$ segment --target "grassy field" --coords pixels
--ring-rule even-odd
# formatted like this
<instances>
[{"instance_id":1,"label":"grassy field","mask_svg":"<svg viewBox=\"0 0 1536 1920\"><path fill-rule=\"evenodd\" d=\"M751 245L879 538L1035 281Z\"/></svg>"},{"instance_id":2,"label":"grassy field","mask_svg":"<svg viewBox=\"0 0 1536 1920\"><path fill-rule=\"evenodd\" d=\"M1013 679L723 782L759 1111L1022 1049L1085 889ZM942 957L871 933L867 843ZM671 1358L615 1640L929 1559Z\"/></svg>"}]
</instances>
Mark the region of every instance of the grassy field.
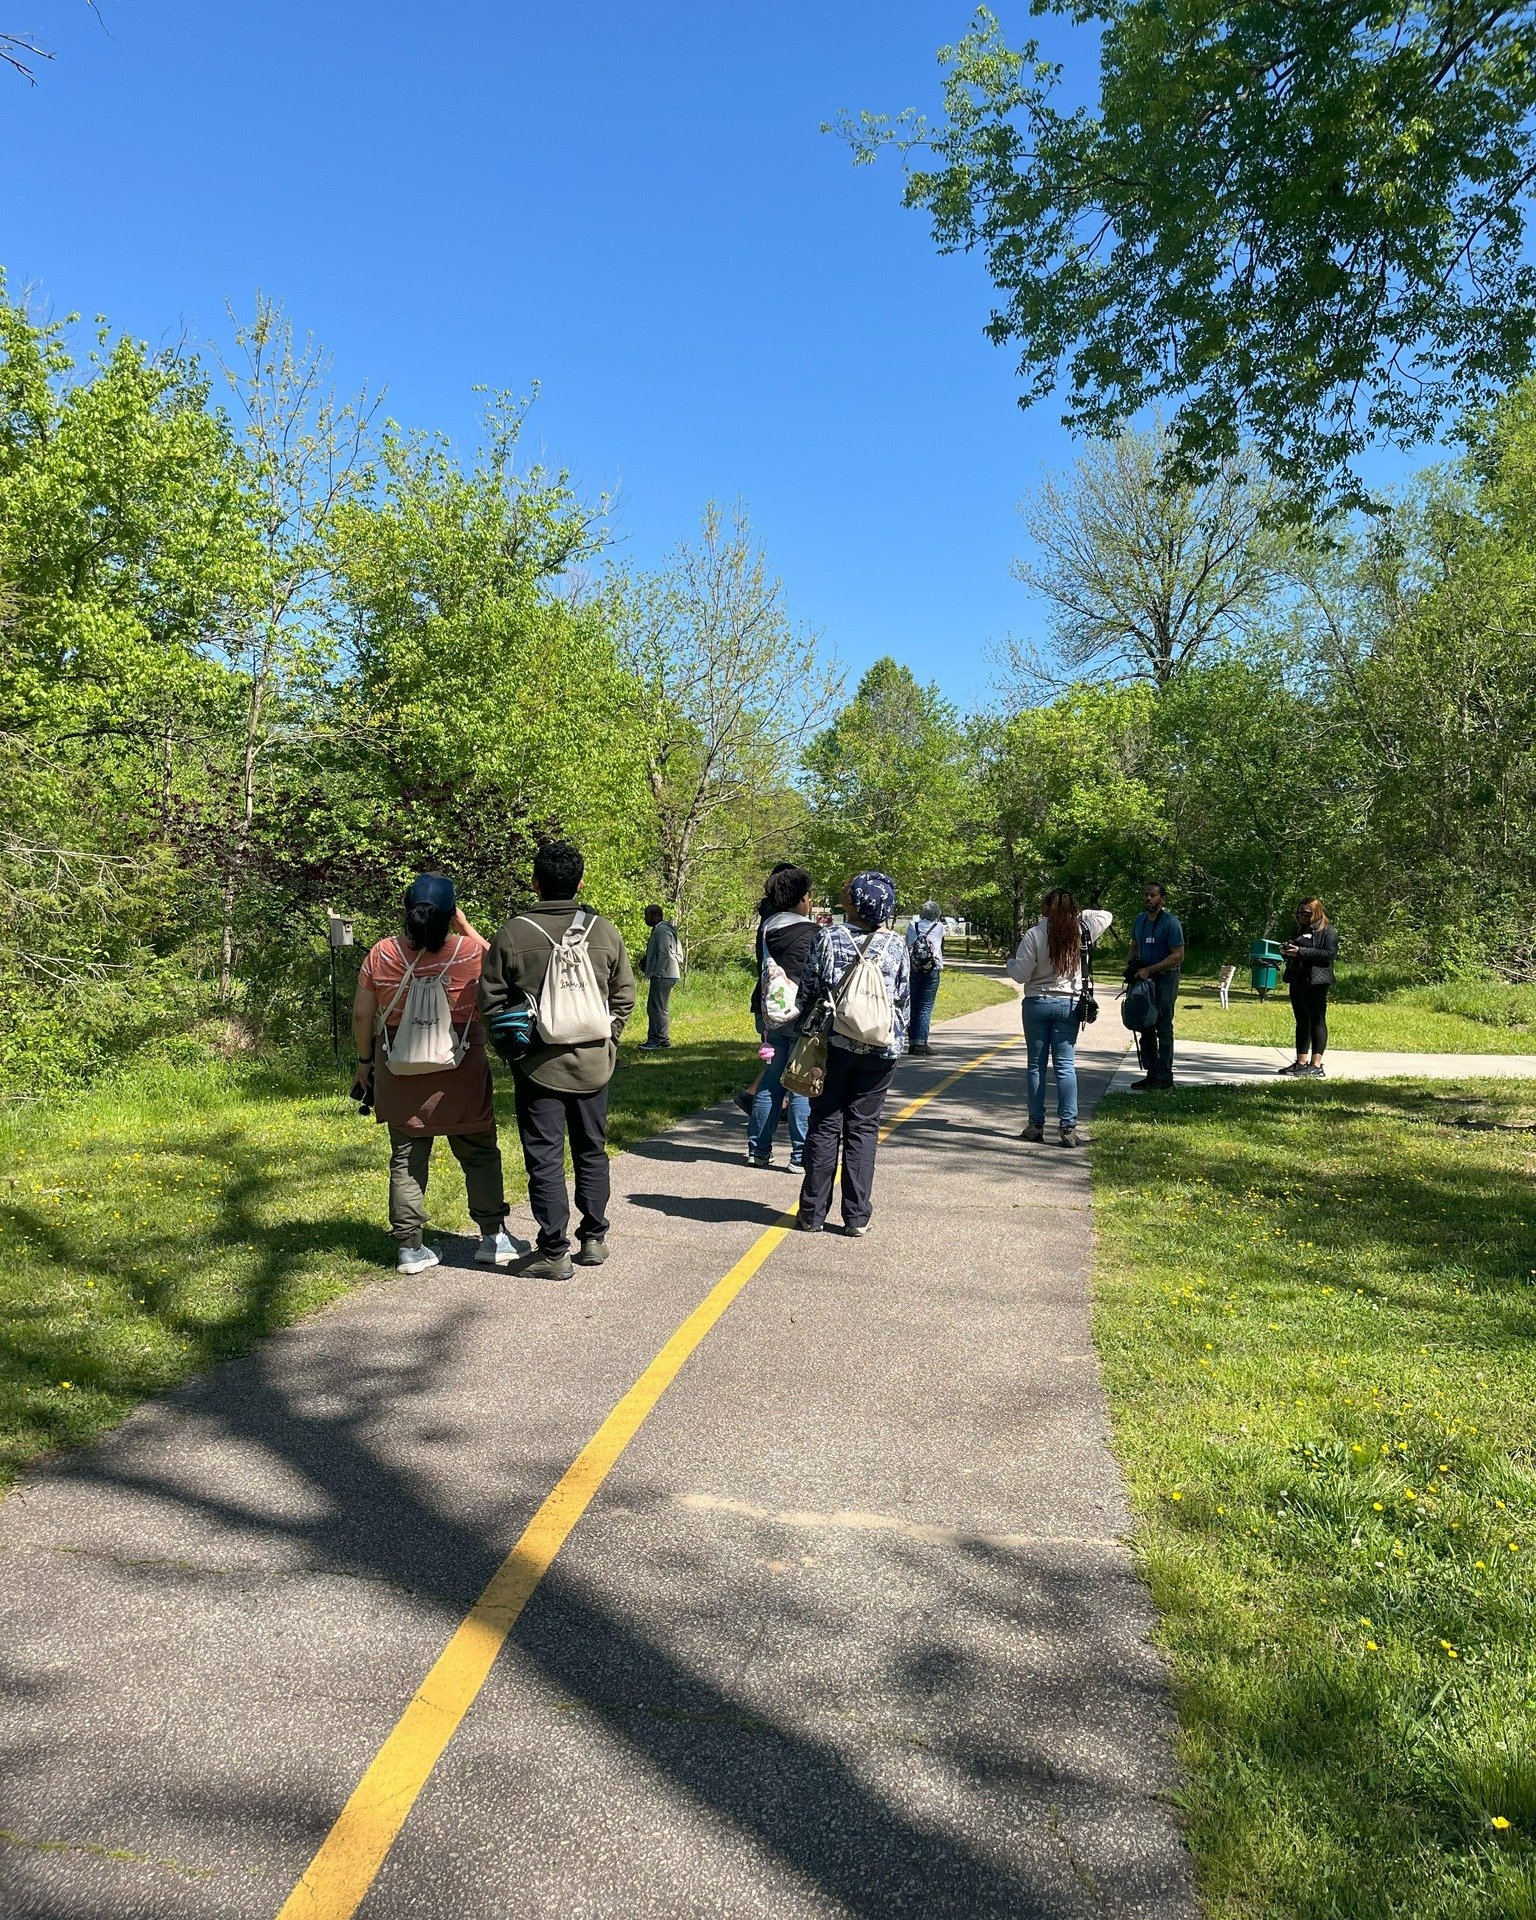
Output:
<instances>
[{"instance_id":1,"label":"grassy field","mask_svg":"<svg viewBox=\"0 0 1536 1920\"><path fill-rule=\"evenodd\" d=\"M393 1252L384 1218L386 1137L344 1098L344 1082L210 1062L146 1071L63 1103L34 1103L0 1111L0 1225L7 1256L0 1268L0 1487L41 1450L88 1441L139 1401L365 1282L390 1273ZM750 979L698 977L676 990L671 1052L641 1057L643 1016L633 1023L614 1084L609 1136L618 1150L715 1101L756 1072L755 1037L746 1008ZM438 1147L430 1196L434 1229L469 1232L462 1180L445 1149ZM953 974L944 981L937 1017L949 1017L1011 994L983 976ZM497 1099L510 1197L521 1202L525 1192L506 1076L497 1071Z\"/></svg>"},{"instance_id":2,"label":"grassy field","mask_svg":"<svg viewBox=\"0 0 1536 1920\"><path fill-rule=\"evenodd\" d=\"M1330 1047L1456 1053L1536 1053L1536 986L1518 986L1492 980L1413 985L1380 970L1360 969L1345 974L1330 997L1328 1017ZM1182 1031L1189 1038L1290 1048L1294 1045L1294 1024L1284 986L1264 1002L1250 989L1244 969L1232 992L1229 1010L1221 1010L1214 979L1183 979L1177 1017Z\"/></svg>"},{"instance_id":3,"label":"grassy field","mask_svg":"<svg viewBox=\"0 0 1536 1920\"><path fill-rule=\"evenodd\" d=\"M1526 1920L1536 1917L1536 1427L1536 1091L1523 1083L1471 1082L1453 1092L1435 1084L1246 1087L1182 1092L1152 1107L1122 1095L1099 1110L1094 1168L1099 1239L1095 1326L1144 1559L1179 1691L1189 1831L1211 1920Z\"/></svg>"}]
</instances>

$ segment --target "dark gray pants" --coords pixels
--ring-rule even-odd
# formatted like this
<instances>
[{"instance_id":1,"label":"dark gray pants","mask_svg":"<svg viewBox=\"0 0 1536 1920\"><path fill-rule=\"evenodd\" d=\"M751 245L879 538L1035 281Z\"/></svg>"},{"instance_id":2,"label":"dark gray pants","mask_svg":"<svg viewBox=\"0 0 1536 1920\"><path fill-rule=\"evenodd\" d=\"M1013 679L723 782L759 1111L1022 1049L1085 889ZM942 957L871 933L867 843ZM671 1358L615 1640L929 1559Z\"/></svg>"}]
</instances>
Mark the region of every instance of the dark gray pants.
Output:
<instances>
[{"instance_id":1,"label":"dark gray pants","mask_svg":"<svg viewBox=\"0 0 1536 1920\"><path fill-rule=\"evenodd\" d=\"M501 1158L495 1129L475 1134L421 1135L392 1126L388 1128L390 1142L389 1213L392 1232L398 1244L411 1248L421 1245L426 1216L425 1197L434 1138L443 1138L464 1171L469 1211L483 1235L501 1231L507 1212Z\"/></svg>"},{"instance_id":2,"label":"dark gray pants","mask_svg":"<svg viewBox=\"0 0 1536 1920\"><path fill-rule=\"evenodd\" d=\"M859 1055L832 1045L822 1092L812 1101L804 1153L805 1174L799 1201L800 1218L812 1224L823 1224L829 1209L841 1146L841 1200L844 1226L863 1226L871 1217L873 1180L881 1114L896 1062L878 1055Z\"/></svg>"},{"instance_id":3,"label":"dark gray pants","mask_svg":"<svg viewBox=\"0 0 1536 1920\"><path fill-rule=\"evenodd\" d=\"M560 1093L543 1088L518 1071L514 1074L515 1108L529 1184L529 1203L538 1227L538 1249L544 1253L564 1253L569 1247L570 1202L565 1179L565 1146L568 1133L573 1157L575 1198L580 1217L579 1236L584 1239L607 1233L610 1174L606 1146L607 1085L592 1094Z\"/></svg>"},{"instance_id":4,"label":"dark gray pants","mask_svg":"<svg viewBox=\"0 0 1536 1920\"><path fill-rule=\"evenodd\" d=\"M676 978L660 978L652 976L647 981L647 1044L655 1046L671 1046L669 1004L672 991L677 983Z\"/></svg>"},{"instance_id":5,"label":"dark gray pants","mask_svg":"<svg viewBox=\"0 0 1536 1920\"><path fill-rule=\"evenodd\" d=\"M1155 1084L1171 1087L1173 1079L1174 1028L1174 1013L1180 975L1180 969L1173 969L1152 976L1152 984L1157 991L1158 1017L1156 1025L1146 1036L1144 1058L1148 1079Z\"/></svg>"}]
</instances>

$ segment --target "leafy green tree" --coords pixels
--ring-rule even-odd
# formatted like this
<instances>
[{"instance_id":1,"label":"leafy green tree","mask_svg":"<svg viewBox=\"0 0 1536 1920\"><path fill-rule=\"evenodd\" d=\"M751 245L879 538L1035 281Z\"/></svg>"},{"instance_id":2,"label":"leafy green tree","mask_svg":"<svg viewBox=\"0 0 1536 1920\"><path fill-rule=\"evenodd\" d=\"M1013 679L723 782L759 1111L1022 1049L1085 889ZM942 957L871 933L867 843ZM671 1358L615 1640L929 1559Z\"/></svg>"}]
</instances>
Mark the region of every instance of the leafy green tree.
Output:
<instances>
[{"instance_id":1,"label":"leafy green tree","mask_svg":"<svg viewBox=\"0 0 1536 1920\"><path fill-rule=\"evenodd\" d=\"M1523 246L1535 157L1536 11L1523 5L1374 4L1369 0L1042 0L1035 10L1066 14L1098 33L1101 75L1096 109L1058 105L1062 68L1043 61L1035 41L1011 48L990 11L940 57L947 69L942 120L863 118L845 126L862 160L893 140L913 159L905 200L928 213L941 250L981 250L1000 298L987 332L1018 350L1026 405L1067 378L1066 422L1108 439L1161 401L1190 465L1205 472L1253 442L1268 468L1304 498L1364 499L1351 462L1373 435L1407 444L1430 437L1449 414L1493 396L1528 367L1536 313L1536 272Z\"/></svg>"},{"instance_id":2,"label":"leafy green tree","mask_svg":"<svg viewBox=\"0 0 1536 1920\"><path fill-rule=\"evenodd\" d=\"M1005 945L1012 945L1035 914L1039 898L1051 885L1066 884L1085 900L1101 900L1122 915L1142 877L1161 870L1167 831L1161 782L1148 766L1147 747L1158 702L1151 686L1079 686L1043 705L983 717L972 723L969 740L971 763L965 902L967 915Z\"/></svg>"},{"instance_id":3,"label":"leafy green tree","mask_svg":"<svg viewBox=\"0 0 1536 1920\"><path fill-rule=\"evenodd\" d=\"M77 368L63 326L37 325L0 285L0 902L6 955L0 963L0 1065L51 1079L132 1043L163 1009L159 992L189 985L197 965L163 966L185 941L197 950L199 849L179 826L209 795L209 772L228 713L229 679L207 656L253 554L233 449L226 426L207 409L207 383L192 360L105 336L87 368Z\"/></svg>"},{"instance_id":4,"label":"leafy green tree","mask_svg":"<svg viewBox=\"0 0 1536 1920\"><path fill-rule=\"evenodd\" d=\"M1433 476L1371 539L1324 597L1329 616L1316 624L1337 717L1356 742L1369 824L1351 877L1379 930L1426 969L1499 963L1526 972L1536 961L1536 579L1536 529L1527 486L1536 454L1536 396L1525 386L1479 422L1463 472Z\"/></svg>"},{"instance_id":5,"label":"leafy green tree","mask_svg":"<svg viewBox=\"0 0 1536 1920\"><path fill-rule=\"evenodd\" d=\"M894 878L902 907L916 907L926 894L945 895L958 876L967 797L963 741L956 712L935 687L920 684L910 670L887 655L865 673L854 697L806 750L812 870L819 884L835 901L845 880L860 869L879 868Z\"/></svg>"},{"instance_id":6,"label":"leafy green tree","mask_svg":"<svg viewBox=\"0 0 1536 1920\"><path fill-rule=\"evenodd\" d=\"M592 896L608 911L637 919L637 880L651 856L636 690L598 604L582 605L558 589L567 569L600 549L600 517L574 496L564 475L516 463L523 410L498 401L487 419L487 445L471 466L461 466L439 437L386 435L377 498L346 502L336 517L337 567L352 630L344 678L333 691L328 787L315 829L344 874L369 875L369 901L393 911L396 886L422 865L438 863L458 875L467 898L492 921L528 888L532 849L541 834L568 835L584 847ZM323 870L310 872L306 885L324 884Z\"/></svg>"}]
</instances>

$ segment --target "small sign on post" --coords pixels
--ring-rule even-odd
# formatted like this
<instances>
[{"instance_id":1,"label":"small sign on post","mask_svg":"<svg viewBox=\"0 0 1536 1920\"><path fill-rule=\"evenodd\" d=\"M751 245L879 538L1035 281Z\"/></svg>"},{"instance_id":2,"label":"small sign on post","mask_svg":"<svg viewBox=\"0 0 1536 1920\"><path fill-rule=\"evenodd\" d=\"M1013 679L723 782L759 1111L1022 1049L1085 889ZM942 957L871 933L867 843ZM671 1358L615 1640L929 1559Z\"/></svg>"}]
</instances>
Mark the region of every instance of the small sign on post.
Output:
<instances>
[{"instance_id":1,"label":"small sign on post","mask_svg":"<svg viewBox=\"0 0 1536 1920\"><path fill-rule=\"evenodd\" d=\"M353 946L353 925L351 920L340 916L327 906L326 913L330 982L331 1024L333 1047L333 1058L339 1067L340 1039L336 962L337 951Z\"/></svg>"}]
</instances>

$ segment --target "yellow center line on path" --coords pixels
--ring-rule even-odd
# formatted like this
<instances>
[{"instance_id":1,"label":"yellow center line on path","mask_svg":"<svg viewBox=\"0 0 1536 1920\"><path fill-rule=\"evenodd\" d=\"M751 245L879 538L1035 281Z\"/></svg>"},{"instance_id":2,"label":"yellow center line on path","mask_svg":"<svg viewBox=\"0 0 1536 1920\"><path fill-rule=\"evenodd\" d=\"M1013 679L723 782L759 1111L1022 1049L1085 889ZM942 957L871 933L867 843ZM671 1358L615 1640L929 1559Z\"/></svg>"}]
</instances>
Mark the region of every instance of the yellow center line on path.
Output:
<instances>
[{"instance_id":1,"label":"yellow center line on path","mask_svg":"<svg viewBox=\"0 0 1536 1920\"><path fill-rule=\"evenodd\" d=\"M793 1228L793 1214L768 1228L680 1325L599 1427L549 1494L448 1643L362 1777L309 1866L279 1912L276 1920L350 1920L363 1900L435 1766L488 1677L496 1657L537 1586L621 1455L673 1379L743 1288ZM1016 1038L981 1053L898 1111L881 1133L882 1140L971 1071L1020 1042Z\"/></svg>"}]
</instances>

